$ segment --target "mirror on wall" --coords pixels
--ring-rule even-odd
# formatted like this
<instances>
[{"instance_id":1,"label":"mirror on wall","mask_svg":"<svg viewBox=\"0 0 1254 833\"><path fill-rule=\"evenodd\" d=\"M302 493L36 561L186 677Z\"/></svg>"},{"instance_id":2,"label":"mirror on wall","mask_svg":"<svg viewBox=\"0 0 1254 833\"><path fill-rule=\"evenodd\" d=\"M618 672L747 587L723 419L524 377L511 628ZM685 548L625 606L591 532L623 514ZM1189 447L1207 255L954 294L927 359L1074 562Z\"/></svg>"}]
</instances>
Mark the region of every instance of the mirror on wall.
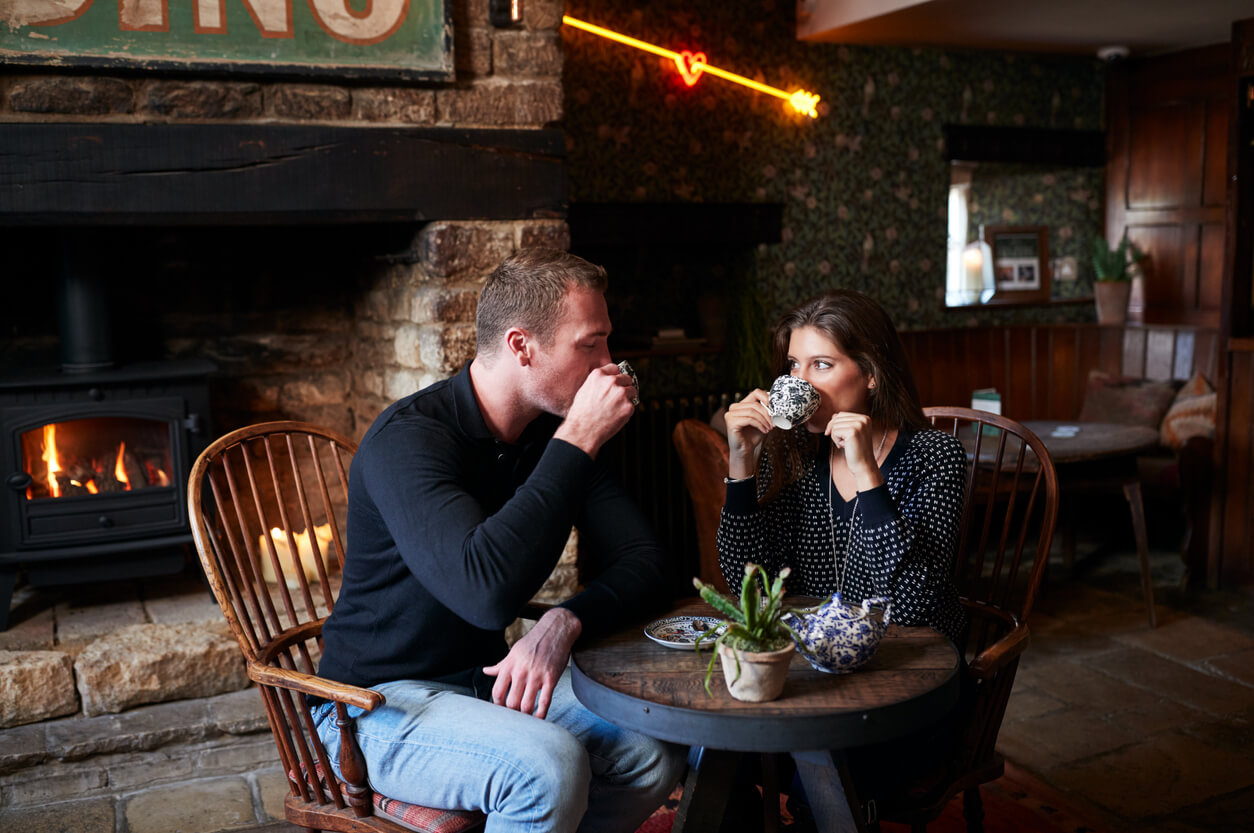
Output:
<instances>
[{"instance_id":1,"label":"mirror on wall","mask_svg":"<svg viewBox=\"0 0 1254 833\"><path fill-rule=\"evenodd\" d=\"M1102 234L1104 221L1104 134L1098 131L1083 131L948 125L944 127L950 176L946 210L947 232L945 303L948 307L1042 304L1091 297L1093 276L1086 256L1094 236Z\"/></svg>"}]
</instances>

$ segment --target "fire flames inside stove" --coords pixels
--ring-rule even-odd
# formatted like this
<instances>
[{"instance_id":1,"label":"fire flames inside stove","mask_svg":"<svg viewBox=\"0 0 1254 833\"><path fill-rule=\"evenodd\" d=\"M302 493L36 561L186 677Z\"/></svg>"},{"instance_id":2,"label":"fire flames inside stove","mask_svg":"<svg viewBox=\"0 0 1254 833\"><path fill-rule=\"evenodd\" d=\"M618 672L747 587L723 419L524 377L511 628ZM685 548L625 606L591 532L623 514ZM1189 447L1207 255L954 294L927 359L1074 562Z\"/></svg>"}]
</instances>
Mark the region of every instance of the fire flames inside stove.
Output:
<instances>
[{"instance_id":1,"label":"fire flames inside stove","mask_svg":"<svg viewBox=\"0 0 1254 833\"><path fill-rule=\"evenodd\" d=\"M28 500L94 495L170 486L173 469L169 423L164 421L124 417L95 417L47 424L21 435L23 467L32 479L25 492Z\"/></svg>"}]
</instances>

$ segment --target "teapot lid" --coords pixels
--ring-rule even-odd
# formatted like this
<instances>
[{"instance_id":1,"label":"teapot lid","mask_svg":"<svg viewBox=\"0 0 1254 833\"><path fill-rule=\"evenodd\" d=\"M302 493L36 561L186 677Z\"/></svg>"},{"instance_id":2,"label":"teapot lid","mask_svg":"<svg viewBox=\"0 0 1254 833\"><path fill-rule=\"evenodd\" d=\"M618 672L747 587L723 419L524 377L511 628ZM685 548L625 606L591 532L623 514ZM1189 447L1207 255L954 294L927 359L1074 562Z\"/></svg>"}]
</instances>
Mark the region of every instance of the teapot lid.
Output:
<instances>
[{"instance_id":1,"label":"teapot lid","mask_svg":"<svg viewBox=\"0 0 1254 833\"><path fill-rule=\"evenodd\" d=\"M836 592L823 607L825 610L829 610L843 618L860 618L864 615L861 609L850 606L843 601L839 592Z\"/></svg>"}]
</instances>

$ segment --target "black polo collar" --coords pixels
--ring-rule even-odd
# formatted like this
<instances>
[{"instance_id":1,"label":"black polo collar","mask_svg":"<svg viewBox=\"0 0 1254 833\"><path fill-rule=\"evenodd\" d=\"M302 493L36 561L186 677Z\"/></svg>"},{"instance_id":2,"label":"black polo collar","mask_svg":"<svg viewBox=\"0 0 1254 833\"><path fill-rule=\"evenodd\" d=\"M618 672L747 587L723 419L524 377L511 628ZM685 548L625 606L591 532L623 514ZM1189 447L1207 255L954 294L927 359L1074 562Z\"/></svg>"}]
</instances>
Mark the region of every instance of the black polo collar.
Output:
<instances>
[{"instance_id":1,"label":"black polo collar","mask_svg":"<svg viewBox=\"0 0 1254 833\"><path fill-rule=\"evenodd\" d=\"M470 371L470 362L467 362L459 372L451 380L455 418L460 429L468 436L477 440L498 441L487 426L474 391ZM537 440L548 440L561 422L561 418L551 414L542 414L524 428L515 445L523 446Z\"/></svg>"}]
</instances>

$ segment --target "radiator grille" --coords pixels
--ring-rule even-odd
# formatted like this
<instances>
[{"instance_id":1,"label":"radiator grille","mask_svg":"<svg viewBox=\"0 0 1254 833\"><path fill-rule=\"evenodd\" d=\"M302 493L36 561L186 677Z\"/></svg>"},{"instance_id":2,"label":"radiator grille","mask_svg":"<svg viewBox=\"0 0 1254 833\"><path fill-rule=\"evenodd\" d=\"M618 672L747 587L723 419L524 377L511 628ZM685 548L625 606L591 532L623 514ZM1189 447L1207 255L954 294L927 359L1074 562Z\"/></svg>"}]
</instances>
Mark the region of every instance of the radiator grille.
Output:
<instances>
[{"instance_id":1,"label":"radiator grille","mask_svg":"<svg viewBox=\"0 0 1254 833\"><path fill-rule=\"evenodd\" d=\"M669 561L675 586L673 592L685 595L692 593L691 578L698 573L697 543L691 503L683 479L683 470L672 440L673 429L680 420L691 418L707 421L716 411L741 397L735 393L714 393L702 395L643 399L640 409L623 430L602 448L601 459L637 503L649 521Z\"/></svg>"}]
</instances>

